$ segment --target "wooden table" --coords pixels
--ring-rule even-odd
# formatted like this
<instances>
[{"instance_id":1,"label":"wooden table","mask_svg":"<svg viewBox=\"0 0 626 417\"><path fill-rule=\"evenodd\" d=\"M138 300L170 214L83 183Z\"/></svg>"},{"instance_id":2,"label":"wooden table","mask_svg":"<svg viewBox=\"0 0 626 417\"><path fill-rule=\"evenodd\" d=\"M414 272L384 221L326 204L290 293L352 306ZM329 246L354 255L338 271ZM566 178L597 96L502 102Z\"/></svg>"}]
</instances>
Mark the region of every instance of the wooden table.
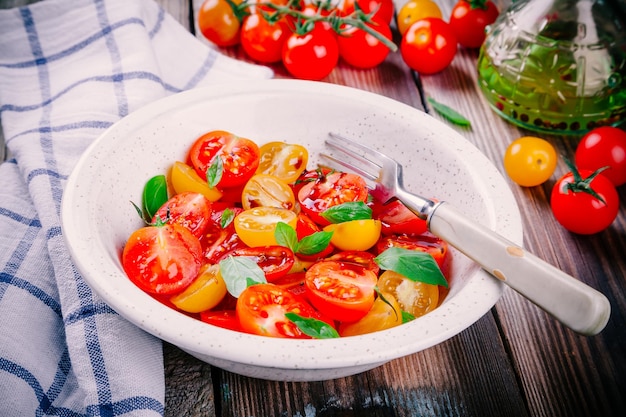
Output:
<instances>
[{"instance_id":1,"label":"wooden table","mask_svg":"<svg viewBox=\"0 0 626 417\"><path fill-rule=\"evenodd\" d=\"M556 417L624 415L626 407L626 212L622 206L617 219L608 230L593 236L577 236L566 231L553 219L549 207L549 195L555 180L567 170L561 160L554 175L543 187L523 188L510 183L521 212L525 234L524 245L532 252L604 293L612 304L612 317L602 334L592 337L578 336L508 288L491 311L469 328L440 345L352 377L328 381L302 383L265 381L239 376L206 364L165 343L166 395L166 416L285 416L293 417L360 416L537 416ZM472 121L472 129L456 128L465 138L476 146L504 173L502 157L507 146L513 139L530 133L507 123L492 111L478 90L476 71L477 51L460 49L452 65L440 74L419 77L420 89L398 53L391 54L385 63L373 70L356 70L341 64L323 81L351 86L378 93L427 111L423 98L430 97L453 107ZM172 15L188 28L202 0L158 0ZM573 155L577 139L544 136L564 155ZM454 1L438 0L444 15L448 15ZM221 51L244 60L240 50L234 48ZM622 204L626 203L626 185L618 189ZM285 71L276 65L277 77L287 77Z\"/></svg>"}]
</instances>

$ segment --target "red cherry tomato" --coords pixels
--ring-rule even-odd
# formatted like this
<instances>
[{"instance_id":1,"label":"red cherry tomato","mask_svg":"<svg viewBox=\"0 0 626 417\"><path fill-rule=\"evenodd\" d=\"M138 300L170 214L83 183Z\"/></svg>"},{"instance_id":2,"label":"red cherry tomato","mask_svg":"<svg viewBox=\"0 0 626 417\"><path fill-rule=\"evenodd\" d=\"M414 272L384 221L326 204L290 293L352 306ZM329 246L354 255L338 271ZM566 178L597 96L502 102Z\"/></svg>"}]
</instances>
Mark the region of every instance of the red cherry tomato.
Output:
<instances>
[{"instance_id":1,"label":"red cherry tomato","mask_svg":"<svg viewBox=\"0 0 626 417\"><path fill-rule=\"evenodd\" d=\"M206 133L196 140L189 151L188 158L196 171L201 178L207 178L207 171L214 162L214 157L219 157L222 161L223 167L221 180L216 185L221 188L235 187L243 184L254 175L259 163L260 154L258 145L251 140L237 136L229 132L217 130Z\"/></svg>"},{"instance_id":2,"label":"red cherry tomato","mask_svg":"<svg viewBox=\"0 0 626 417\"><path fill-rule=\"evenodd\" d=\"M241 29L241 45L246 54L252 59L261 63L273 63L281 61L283 44L291 33L285 17L275 22L270 22L257 12L251 14L244 19Z\"/></svg>"},{"instance_id":3,"label":"red cherry tomato","mask_svg":"<svg viewBox=\"0 0 626 417\"><path fill-rule=\"evenodd\" d=\"M232 310L208 310L200 313L200 320L204 322L212 325L230 330L242 332L243 330L240 325L239 320L234 309Z\"/></svg>"},{"instance_id":4,"label":"red cherry tomato","mask_svg":"<svg viewBox=\"0 0 626 417\"><path fill-rule=\"evenodd\" d=\"M235 249L223 255L221 259L224 259L230 256L240 256L252 259L264 271L267 282L273 282L287 274L293 265L295 260L293 252L287 247L274 245L276 246L254 247L243 247Z\"/></svg>"},{"instance_id":5,"label":"red cherry tomato","mask_svg":"<svg viewBox=\"0 0 626 417\"><path fill-rule=\"evenodd\" d=\"M484 6L476 5L469 1L464 0L460 0L453 8L450 16L449 23L457 37L459 44L469 48L479 48L484 41L486 36L485 31L486 27L495 21L499 14L497 6L491 1L485 2Z\"/></svg>"},{"instance_id":6,"label":"red cherry tomato","mask_svg":"<svg viewBox=\"0 0 626 417\"><path fill-rule=\"evenodd\" d=\"M231 46L239 43L239 36L241 23L230 4L225 0L205 0L200 8L198 12L198 27L206 39L219 46ZM234 4L238 4L242 0L234 0Z\"/></svg>"},{"instance_id":7,"label":"red cherry tomato","mask_svg":"<svg viewBox=\"0 0 626 417\"><path fill-rule=\"evenodd\" d=\"M158 216L164 222L167 218L169 223L176 223L186 228L197 237L201 237L208 227L210 222L210 216L212 212L211 202L202 194L193 192L183 192L172 197L156 212L152 220L154 224Z\"/></svg>"},{"instance_id":8,"label":"red cherry tomato","mask_svg":"<svg viewBox=\"0 0 626 417\"><path fill-rule=\"evenodd\" d=\"M587 235L597 233L607 228L617 216L619 207L619 197L613 183L601 174L588 181L590 188L601 197L604 202L585 191L573 191L568 187L575 186L578 181L570 171L558 180L552 190L550 203L552 211L557 221L568 230L574 233ZM583 180L587 179L593 172L581 169L580 174Z\"/></svg>"},{"instance_id":9,"label":"red cherry tomato","mask_svg":"<svg viewBox=\"0 0 626 417\"><path fill-rule=\"evenodd\" d=\"M391 247L399 247L411 250L417 250L431 254L438 265L443 272L448 255L448 247L447 243L437 237L436 237L428 233L427 234L417 235L412 235L400 234L387 236L381 239L377 245L377 253L379 254Z\"/></svg>"},{"instance_id":10,"label":"red cherry tomato","mask_svg":"<svg viewBox=\"0 0 626 417\"><path fill-rule=\"evenodd\" d=\"M369 252L361 251L342 251L328 257L327 259L330 260L342 262L353 263L364 267L372 271L376 276L380 272L380 268L374 259L375 255Z\"/></svg>"},{"instance_id":11,"label":"red cherry tomato","mask_svg":"<svg viewBox=\"0 0 626 417\"><path fill-rule=\"evenodd\" d=\"M315 318L321 320L322 316L311 307L307 302L286 290L274 284L257 284L248 287L241 293L238 299L236 309L240 324L244 331L254 334L273 337L294 338L310 338L301 331L295 324L285 317L285 313L292 312L308 318Z\"/></svg>"},{"instance_id":12,"label":"red cherry tomato","mask_svg":"<svg viewBox=\"0 0 626 417\"><path fill-rule=\"evenodd\" d=\"M577 147L575 155L575 162L577 167L582 170L587 170L594 171L605 166L610 167L602 172L602 175L609 179L616 187L626 183L626 132L618 128L605 126L594 129L589 132L582 138Z\"/></svg>"},{"instance_id":13,"label":"red cherry tomato","mask_svg":"<svg viewBox=\"0 0 626 417\"><path fill-rule=\"evenodd\" d=\"M300 79L313 80L318 81L329 75L336 66L339 58L338 44L335 36L320 26L316 26L312 31L302 35L293 32L283 45L282 56L282 62L287 71L293 76Z\"/></svg>"},{"instance_id":14,"label":"red cherry tomato","mask_svg":"<svg viewBox=\"0 0 626 417\"><path fill-rule=\"evenodd\" d=\"M337 39L340 57L349 64L357 68L367 69L375 67L383 62L389 53L389 48L374 36L361 29L355 27L351 27L343 31ZM367 24L367 26L372 28L388 39L392 40L392 33L389 25L385 23L373 24Z\"/></svg>"},{"instance_id":15,"label":"red cherry tomato","mask_svg":"<svg viewBox=\"0 0 626 417\"><path fill-rule=\"evenodd\" d=\"M390 24L393 17L394 7L393 0L345 0L340 13L343 16L347 16L355 11L355 2L364 13L369 14L375 11L374 19L378 21Z\"/></svg>"},{"instance_id":16,"label":"red cherry tomato","mask_svg":"<svg viewBox=\"0 0 626 417\"><path fill-rule=\"evenodd\" d=\"M327 225L329 222L321 216L321 213L331 207L347 202L366 201L368 194L367 186L363 178L355 174L338 172L335 172L304 184L298 193L298 200L303 211L315 222L320 225Z\"/></svg>"},{"instance_id":17,"label":"red cherry tomato","mask_svg":"<svg viewBox=\"0 0 626 417\"><path fill-rule=\"evenodd\" d=\"M211 221L201 240L205 258L208 263L216 263L222 258L224 254L235 249L243 247L247 247L237 235L232 221L223 227L222 221L226 208L216 209L211 216ZM227 207L227 209L232 211L234 217L243 210L237 207Z\"/></svg>"},{"instance_id":18,"label":"red cherry tomato","mask_svg":"<svg viewBox=\"0 0 626 417\"><path fill-rule=\"evenodd\" d=\"M381 232L386 235L397 234L421 235L427 231L427 226L426 221L419 218L416 214L412 212L399 200L395 200L385 204L375 202L371 205L372 209L372 217L381 221Z\"/></svg>"},{"instance_id":19,"label":"red cherry tomato","mask_svg":"<svg viewBox=\"0 0 626 417\"><path fill-rule=\"evenodd\" d=\"M133 232L125 245L122 255L122 265L130 280L141 289L151 294L172 294L182 291L195 280L202 264L202 248L199 241L189 230L177 224L166 224L162 226L147 226Z\"/></svg>"},{"instance_id":20,"label":"red cherry tomato","mask_svg":"<svg viewBox=\"0 0 626 417\"><path fill-rule=\"evenodd\" d=\"M423 74L433 74L441 71L450 65L456 55L457 49L457 38L450 25L441 19L429 17L415 22L407 29L402 38L400 49L402 57L406 64L412 69Z\"/></svg>"},{"instance_id":21,"label":"red cherry tomato","mask_svg":"<svg viewBox=\"0 0 626 417\"><path fill-rule=\"evenodd\" d=\"M297 236L298 240L300 240L317 232L321 231L320 227L308 216L301 212L298 215L298 219L296 229ZM298 257L305 260L315 260L323 258L327 256L335 250L334 246L330 242L327 247L318 253L309 255L298 254Z\"/></svg>"},{"instance_id":22,"label":"red cherry tomato","mask_svg":"<svg viewBox=\"0 0 626 417\"><path fill-rule=\"evenodd\" d=\"M377 281L377 276L373 271L355 263L330 260L325 260L314 263L305 273L305 288L309 301L323 314L339 322L354 322L365 316L372 306L375 298L375 289Z\"/></svg>"}]
</instances>

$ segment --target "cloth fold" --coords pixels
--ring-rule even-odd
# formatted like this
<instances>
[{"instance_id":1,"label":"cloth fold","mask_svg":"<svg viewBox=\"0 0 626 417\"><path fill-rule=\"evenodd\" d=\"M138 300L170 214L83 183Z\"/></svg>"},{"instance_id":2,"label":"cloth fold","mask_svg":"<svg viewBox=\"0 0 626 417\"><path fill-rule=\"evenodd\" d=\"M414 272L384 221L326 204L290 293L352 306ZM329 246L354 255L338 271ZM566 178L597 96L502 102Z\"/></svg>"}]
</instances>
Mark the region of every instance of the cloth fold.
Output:
<instances>
[{"instance_id":1,"label":"cloth fold","mask_svg":"<svg viewBox=\"0 0 626 417\"><path fill-rule=\"evenodd\" d=\"M63 239L60 221L60 204L66 180L84 149L107 128L124 116L152 101L184 90L226 81L251 78L264 79L273 75L270 69L241 62L223 55L196 39L152 0L47 0L25 7L0 11L0 118L11 159L0 164L0 416L156 416L164 413L164 378L161 342L120 317L91 291L73 265Z\"/></svg>"}]
</instances>

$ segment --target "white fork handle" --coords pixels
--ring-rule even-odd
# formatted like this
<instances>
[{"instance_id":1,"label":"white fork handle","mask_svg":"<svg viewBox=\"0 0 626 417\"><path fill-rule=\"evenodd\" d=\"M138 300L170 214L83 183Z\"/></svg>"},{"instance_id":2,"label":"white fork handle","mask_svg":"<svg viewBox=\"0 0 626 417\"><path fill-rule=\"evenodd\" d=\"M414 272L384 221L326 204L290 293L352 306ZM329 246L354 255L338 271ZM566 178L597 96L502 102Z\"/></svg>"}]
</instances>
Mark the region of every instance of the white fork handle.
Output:
<instances>
[{"instance_id":1,"label":"white fork handle","mask_svg":"<svg viewBox=\"0 0 626 417\"><path fill-rule=\"evenodd\" d=\"M430 231L478 263L484 269L499 279L571 329L583 335L594 335L600 332L608 322L611 308L608 299L601 293L526 251L522 248L487 228L468 218L449 204L441 203L435 207L428 220Z\"/></svg>"}]
</instances>

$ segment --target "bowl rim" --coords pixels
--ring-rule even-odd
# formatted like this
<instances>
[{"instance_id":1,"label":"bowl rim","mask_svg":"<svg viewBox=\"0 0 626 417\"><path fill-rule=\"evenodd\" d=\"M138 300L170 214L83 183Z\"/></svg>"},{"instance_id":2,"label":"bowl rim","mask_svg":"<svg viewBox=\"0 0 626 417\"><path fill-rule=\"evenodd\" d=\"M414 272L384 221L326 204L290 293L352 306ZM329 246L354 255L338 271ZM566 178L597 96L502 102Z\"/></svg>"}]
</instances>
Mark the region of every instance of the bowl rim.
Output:
<instances>
[{"instance_id":1,"label":"bowl rim","mask_svg":"<svg viewBox=\"0 0 626 417\"><path fill-rule=\"evenodd\" d=\"M84 172L89 172L91 159L97 157L101 149L115 145L109 142L115 133L152 119L168 111L202 100L214 100L224 96L253 94L289 94L294 93L344 96L381 106L408 117L422 117L447 134L446 146L478 161L477 167L484 178L490 178L489 192L497 196L500 212L506 212L508 221L503 221L496 212L494 229L515 243L522 243L521 217L514 197L504 178L488 158L455 130L422 111L388 97L356 88L326 83L286 79L271 79L262 81L240 81L191 90L169 96L151 103L130 114L108 128L89 146L79 160L68 179L62 201L61 218L63 234L73 261L84 279L97 295L123 317L157 337L178 346L184 350L215 358L262 367L293 369L328 369L383 362L417 352L446 340L470 326L491 309L503 293L503 284L476 266L475 275L466 283L468 291L479 293L481 297L471 306L460 306L452 300L417 320L388 330L355 337L323 340L301 340L279 339L236 332L209 325L165 306L140 290L131 296L121 293L109 279L98 279L95 265L89 256L94 244L85 244L85 230L80 230L76 221L75 202L84 197L79 191ZM411 338L422 328L427 328L445 319L451 308L464 308L464 320L450 325L438 332L422 332L418 341ZM251 352L249 346L263 346Z\"/></svg>"}]
</instances>

